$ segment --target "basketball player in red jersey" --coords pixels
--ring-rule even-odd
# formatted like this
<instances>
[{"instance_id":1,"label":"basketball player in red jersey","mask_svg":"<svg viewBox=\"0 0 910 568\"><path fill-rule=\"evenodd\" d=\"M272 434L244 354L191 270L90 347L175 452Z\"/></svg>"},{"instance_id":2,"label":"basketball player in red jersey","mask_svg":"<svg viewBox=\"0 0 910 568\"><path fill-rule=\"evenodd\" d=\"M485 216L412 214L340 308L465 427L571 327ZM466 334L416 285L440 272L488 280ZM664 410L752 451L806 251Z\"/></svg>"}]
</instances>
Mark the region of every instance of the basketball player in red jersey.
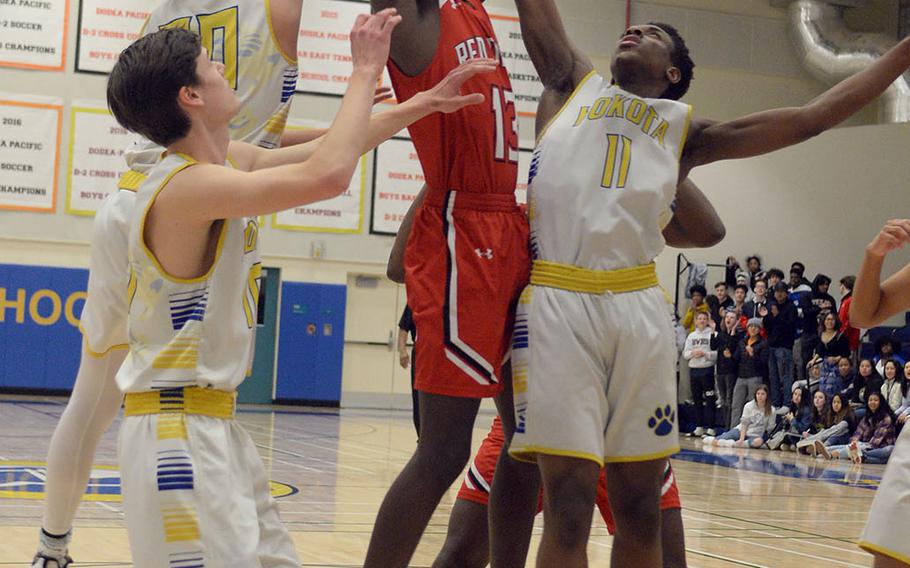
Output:
<instances>
[{"instance_id":1,"label":"basketball player in red jersey","mask_svg":"<svg viewBox=\"0 0 910 568\"><path fill-rule=\"evenodd\" d=\"M392 39L389 69L397 99L401 102L439 81L452 69L470 59L492 58L500 61L498 71L469 79L462 91L484 94L487 103L449 115L434 114L409 127L426 179L419 206L413 213L413 229L408 240L405 265L408 299L419 334L415 386L419 393L421 429L417 449L386 495L377 517L365 564L367 568L406 567L439 500L457 478L470 458L472 429L481 398L497 396L501 416L513 417L507 374L501 365L508 351L515 305L529 275L528 224L515 202L518 149L517 115L508 75L501 62L494 31L481 0L371 0L373 10L396 7L403 18Z\"/></svg>"}]
</instances>

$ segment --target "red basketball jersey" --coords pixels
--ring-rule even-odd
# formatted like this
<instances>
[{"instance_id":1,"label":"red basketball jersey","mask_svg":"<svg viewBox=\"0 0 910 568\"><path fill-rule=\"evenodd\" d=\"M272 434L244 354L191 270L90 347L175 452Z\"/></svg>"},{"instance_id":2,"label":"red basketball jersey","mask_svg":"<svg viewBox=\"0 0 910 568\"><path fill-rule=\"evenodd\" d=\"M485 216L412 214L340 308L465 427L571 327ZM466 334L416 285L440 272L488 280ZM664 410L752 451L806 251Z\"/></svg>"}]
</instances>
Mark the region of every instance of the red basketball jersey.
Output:
<instances>
[{"instance_id":1,"label":"red basketball jersey","mask_svg":"<svg viewBox=\"0 0 910 568\"><path fill-rule=\"evenodd\" d=\"M518 125L513 93L507 71L503 65L497 40L488 14L479 0L440 0L440 36L433 60L422 73L414 77L407 76L390 59L388 67L397 99L403 101L437 84L453 69L470 59L491 58L500 60L499 68L494 72L476 76L464 84L462 93L483 93L487 101L450 114L435 113L411 125L409 130L417 151L428 186L437 192L450 190L481 193L513 193L516 187L518 152Z\"/></svg>"}]
</instances>

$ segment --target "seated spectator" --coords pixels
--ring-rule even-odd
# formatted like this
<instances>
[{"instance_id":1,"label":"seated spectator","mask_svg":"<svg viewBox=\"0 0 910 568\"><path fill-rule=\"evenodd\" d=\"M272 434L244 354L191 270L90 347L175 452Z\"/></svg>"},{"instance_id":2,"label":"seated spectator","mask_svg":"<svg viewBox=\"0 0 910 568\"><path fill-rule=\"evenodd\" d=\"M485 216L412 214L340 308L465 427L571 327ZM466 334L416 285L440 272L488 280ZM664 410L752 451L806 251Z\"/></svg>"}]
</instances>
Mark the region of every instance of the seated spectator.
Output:
<instances>
[{"instance_id":1,"label":"seated spectator","mask_svg":"<svg viewBox=\"0 0 910 568\"><path fill-rule=\"evenodd\" d=\"M830 428L833 424L830 405L827 396L820 390L813 393L810 418L804 431L798 432L791 432L786 434L783 442L779 448L784 451L797 450L796 446L799 441L810 437Z\"/></svg>"},{"instance_id":2,"label":"seated spectator","mask_svg":"<svg viewBox=\"0 0 910 568\"><path fill-rule=\"evenodd\" d=\"M906 361L897 353L901 348L900 342L894 338L889 336L882 336L875 341L873 347L875 353L873 360L875 364L876 368L880 375L884 376L884 361L888 359L893 359L897 360L899 366L903 366Z\"/></svg>"},{"instance_id":3,"label":"seated spectator","mask_svg":"<svg viewBox=\"0 0 910 568\"><path fill-rule=\"evenodd\" d=\"M861 451L879 449L894 444L896 439L896 433L893 414L886 400L878 393L873 392L868 395L866 406L866 411L848 445L817 448L819 454L828 459L849 459L857 463L861 463L862 457Z\"/></svg>"},{"instance_id":4,"label":"seated spectator","mask_svg":"<svg viewBox=\"0 0 910 568\"><path fill-rule=\"evenodd\" d=\"M803 387L795 385L792 390L790 403L778 409L777 414L783 416L780 423L768 440L769 449L776 450L782 447L783 442L791 435L796 437L789 443L793 443L800 438L802 433L808 429L811 419L811 408L808 403L809 398L803 394L807 392Z\"/></svg>"},{"instance_id":5,"label":"seated spectator","mask_svg":"<svg viewBox=\"0 0 910 568\"><path fill-rule=\"evenodd\" d=\"M696 427L692 435L697 436L707 435L714 436L716 401L714 367L717 357L717 352L712 349L712 340L713 332L708 325L708 314L701 312L695 315L695 330L687 337L682 356L688 361L691 390L695 404L696 422Z\"/></svg>"},{"instance_id":6,"label":"seated spectator","mask_svg":"<svg viewBox=\"0 0 910 568\"><path fill-rule=\"evenodd\" d=\"M897 422L897 428L902 429L910 417L910 361L903 366L904 378L901 385L902 395L902 401L900 406L895 410L895 414Z\"/></svg>"},{"instance_id":7,"label":"seated spectator","mask_svg":"<svg viewBox=\"0 0 910 568\"><path fill-rule=\"evenodd\" d=\"M682 324L687 333L691 333L695 328L695 315L698 313L709 313L709 306L704 302L707 295L705 287L700 285L695 285L690 289L691 303L683 319Z\"/></svg>"},{"instance_id":8,"label":"seated spectator","mask_svg":"<svg viewBox=\"0 0 910 568\"><path fill-rule=\"evenodd\" d=\"M766 382L769 353L767 343L760 335L762 328L762 320L758 318L749 319L747 327L747 336L740 341L734 354L734 359L737 365L737 380L734 386L731 414L731 424L739 424L744 407L747 401L753 398L757 389Z\"/></svg>"},{"instance_id":9,"label":"seated spectator","mask_svg":"<svg viewBox=\"0 0 910 568\"><path fill-rule=\"evenodd\" d=\"M729 446L759 448L764 444L766 433L773 429L776 421L776 416L770 403L768 387L762 384L755 392L753 399L746 404L737 427L726 432L718 438L710 437L704 438L704 444L716 446Z\"/></svg>"},{"instance_id":10,"label":"seated spectator","mask_svg":"<svg viewBox=\"0 0 910 568\"><path fill-rule=\"evenodd\" d=\"M844 396L848 404L855 398L855 387L857 374L854 372L852 364L849 357L842 357L838 362L838 372L841 384L843 385L841 392Z\"/></svg>"},{"instance_id":11,"label":"seated spectator","mask_svg":"<svg viewBox=\"0 0 910 568\"><path fill-rule=\"evenodd\" d=\"M737 364L734 356L739 342L744 335L740 328L735 312L727 311L722 322L713 339L712 348L717 352L716 375L715 380L716 384L717 400L720 410L719 415L716 419L720 427L727 429L734 425L730 423L733 398L733 392L737 378Z\"/></svg>"},{"instance_id":12,"label":"seated spectator","mask_svg":"<svg viewBox=\"0 0 910 568\"><path fill-rule=\"evenodd\" d=\"M900 407L903 399L903 395L906 390L904 385L903 370L898 370L898 365L896 361L892 359L887 359L884 364L884 370L883 375L884 381L881 387L881 392L889 407L895 409Z\"/></svg>"},{"instance_id":13,"label":"seated spectator","mask_svg":"<svg viewBox=\"0 0 910 568\"><path fill-rule=\"evenodd\" d=\"M830 409L832 426L828 427L797 442L796 447L798 452L815 456L818 451L819 444L830 446L841 445L849 442L851 434L855 431L858 421L852 409L843 395L839 393L832 396Z\"/></svg>"},{"instance_id":14,"label":"seated spectator","mask_svg":"<svg viewBox=\"0 0 910 568\"><path fill-rule=\"evenodd\" d=\"M864 413L868 394L872 392L881 392L881 388L883 380L880 374L875 368L873 360L868 358L860 360L853 390L854 396L850 403L860 408L856 410L858 418L862 418L862 413Z\"/></svg>"}]
</instances>

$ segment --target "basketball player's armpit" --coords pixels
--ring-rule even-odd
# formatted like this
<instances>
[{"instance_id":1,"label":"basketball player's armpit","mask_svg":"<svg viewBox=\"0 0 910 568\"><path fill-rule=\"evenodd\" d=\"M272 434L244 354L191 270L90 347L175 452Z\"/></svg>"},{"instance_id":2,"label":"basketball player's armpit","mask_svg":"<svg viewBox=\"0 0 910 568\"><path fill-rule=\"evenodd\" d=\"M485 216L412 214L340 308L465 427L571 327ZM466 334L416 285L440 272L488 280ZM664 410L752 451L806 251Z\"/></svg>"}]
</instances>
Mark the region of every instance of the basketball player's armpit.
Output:
<instances>
[{"instance_id":1,"label":"basketball player's armpit","mask_svg":"<svg viewBox=\"0 0 910 568\"><path fill-rule=\"evenodd\" d=\"M402 17L402 21L393 34L391 46L391 59L407 76L416 76L423 72L433 59L436 51L440 33L439 0L371 0L371 7L373 12L388 8L396 8Z\"/></svg>"}]
</instances>

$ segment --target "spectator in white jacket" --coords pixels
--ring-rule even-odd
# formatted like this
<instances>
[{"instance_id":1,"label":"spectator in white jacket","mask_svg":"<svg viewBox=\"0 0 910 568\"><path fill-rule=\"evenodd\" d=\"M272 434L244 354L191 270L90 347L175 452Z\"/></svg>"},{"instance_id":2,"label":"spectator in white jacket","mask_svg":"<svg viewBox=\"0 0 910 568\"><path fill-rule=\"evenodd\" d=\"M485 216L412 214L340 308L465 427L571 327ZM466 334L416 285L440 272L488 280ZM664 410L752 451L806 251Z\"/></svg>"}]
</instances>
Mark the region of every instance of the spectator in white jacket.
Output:
<instances>
[{"instance_id":1,"label":"spectator in white jacket","mask_svg":"<svg viewBox=\"0 0 910 568\"><path fill-rule=\"evenodd\" d=\"M715 390L714 367L717 357L717 352L712 349L712 337L714 332L709 326L709 319L708 314L700 312L695 315L695 330L688 335L682 356L688 361L692 396L695 403L696 421L696 427L692 436L715 435L716 394Z\"/></svg>"},{"instance_id":2,"label":"spectator in white jacket","mask_svg":"<svg viewBox=\"0 0 910 568\"><path fill-rule=\"evenodd\" d=\"M769 388L765 385L761 385L755 392L754 399L746 404L738 426L726 432L718 438L704 437L704 443L716 446L729 446L759 448L764 444L767 433L774 429L777 417L769 399Z\"/></svg>"}]
</instances>

